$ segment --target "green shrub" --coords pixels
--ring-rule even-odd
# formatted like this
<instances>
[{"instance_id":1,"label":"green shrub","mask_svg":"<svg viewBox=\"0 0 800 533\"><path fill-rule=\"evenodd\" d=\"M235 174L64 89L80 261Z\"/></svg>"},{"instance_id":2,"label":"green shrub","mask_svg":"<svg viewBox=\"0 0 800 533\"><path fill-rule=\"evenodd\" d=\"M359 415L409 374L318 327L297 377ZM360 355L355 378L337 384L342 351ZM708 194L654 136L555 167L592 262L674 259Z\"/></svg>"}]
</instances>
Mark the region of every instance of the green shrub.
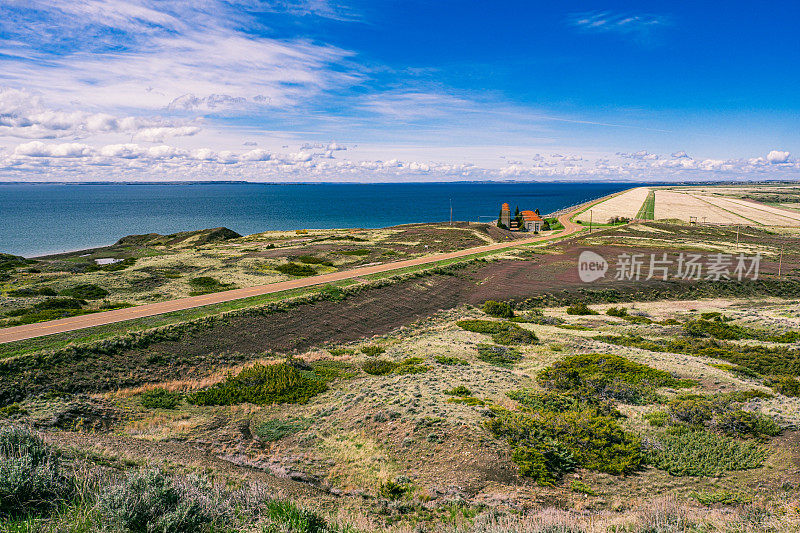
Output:
<instances>
[{"instance_id":1,"label":"green shrub","mask_svg":"<svg viewBox=\"0 0 800 533\"><path fill-rule=\"evenodd\" d=\"M650 340L640 336L632 335L622 336L595 336L595 340L623 346L634 347L656 352L680 353L697 356L720 359L730 362L746 370L762 375L785 375L800 376L800 352L786 347L771 347L760 345L744 345L711 339L689 338L671 338L655 340Z\"/></svg>"},{"instance_id":2,"label":"green shrub","mask_svg":"<svg viewBox=\"0 0 800 533\"><path fill-rule=\"evenodd\" d=\"M327 385L312 372L301 371L286 363L267 365L257 364L243 370L237 376L228 376L225 381L206 390L197 392L188 397L190 402L199 405L230 405L244 403L262 404L285 403L305 403L312 397L327 390Z\"/></svg>"},{"instance_id":3,"label":"green shrub","mask_svg":"<svg viewBox=\"0 0 800 533\"><path fill-rule=\"evenodd\" d=\"M39 436L25 429L9 426L0 429L0 516L13 517L22 515L31 516L39 516L49 513L57 506L66 502L72 498L75 492L74 479L63 473L59 456L55 451L43 442Z\"/></svg>"},{"instance_id":4,"label":"green shrub","mask_svg":"<svg viewBox=\"0 0 800 533\"><path fill-rule=\"evenodd\" d=\"M716 492L692 492L690 496L701 504L708 506L719 504L727 506L733 506L748 503L752 500L750 497L738 494L728 491L718 491Z\"/></svg>"},{"instance_id":5,"label":"green shrub","mask_svg":"<svg viewBox=\"0 0 800 533\"><path fill-rule=\"evenodd\" d=\"M332 533L336 530L328 525L326 521L319 515L309 510L301 509L291 502L285 501L272 500L267 503L266 516L274 522L284 527L286 531L293 533ZM272 529L266 529L267 533L273 531Z\"/></svg>"},{"instance_id":6,"label":"green shrub","mask_svg":"<svg viewBox=\"0 0 800 533\"><path fill-rule=\"evenodd\" d=\"M643 415L643 418L648 421L651 426L656 427L664 427L669 420L669 416L667 412L663 411L654 411Z\"/></svg>"},{"instance_id":7,"label":"green shrub","mask_svg":"<svg viewBox=\"0 0 800 533\"><path fill-rule=\"evenodd\" d=\"M413 374L426 372L431 369L426 365L422 364L424 360L418 357L413 357L405 359L395 366L392 372L399 374Z\"/></svg>"},{"instance_id":8,"label":"green shrub","mask_svg":"<svg viewBox=\"0 0 800 533\"><path fill-rule=\"evenodd\" d=\"M639 469L644 464L644 457L641 452L641 442L637 436L622 429L613 417L599 412L596 408L589 407L576 410L558 411L541 410L528 412L517 412L501 411L486 424L495 437L506 439L513 447L512 457L520 467L523 474L532 477L541 483L550 483L575 466L612 474L627 474Z\"/></svg>"},{"instance_id":9,"label":"green shrub","mask_svg":"<svg viewBox=\"0 0 800 533\"><path fill-rule=\"evenodd\" d=\"M356 350L352 348L333 348L328 350L331 355L336 356L348 355L352 355L356 353Z\"/></svg>"},{"instance_id":10,"label":"green shrub","mask_svg":"<svg viewBox=\"0 0 800 533\"><path fill-rule=\"evenodd\" d=\"M682 422L690 425L701 426L705 424L711 420L716 410L714 403L705 397L693 397L691 398L678 398L671 400L668 404L669 414L672 420L678 422Z\"/></svg>"},{"instance_id":11,"label":"green shrub","mask_svg":"<svg viewBox=\"0 0 800 533\"><path fill-rule=\"evenodd\" d=\"M491 316L498 318L505 318L509 319L514 317L514 311L508 303L495 301L491 300L487 300L483 306L483 312Z\"/></svg>"},{"instance_id":12,"label":"green shrub","mask_svg":"<svg viewBox=\"0 0 800 533\"><path fill-rule=\"evenodd\" d=\"M765 380L765 384L777 392L786 396L793 397L800 397L800 381L794 377L785 375L780 376L770 376Z\"/></svg>"},{"instance_id":13,"label":"green shrub","mask_svg":"<svg viewBox=\"0 0 800 533\"><path fill-rule=\"evenodd\" d=\"M229 284L223 283L212 277L206 276L202 276L187 280L192 290L189 294L193 296L207 294L232 289L236 287L234 284Z\"/></svg>"},{"instance_id":14,"label":"green shrub","mask_svg":"<svg viewBox=\"0 0 800 533\"><path fill-rule=\"evenodd\" d=\"M300 418L292 418L294 419L281 420L275 419L266 421L258 425L254 429L254 433L263 440L271 442L278 440L290 435L298 433L307 429L311 426L311 420Z\"/></svg>"},{"instance_id":15,"label":"green shrub","mask_svg":"<svg viewBox=\"0 0 800 533\"><path fill-rule=\"evenodd\" d=\"M674 432L669 431L657 437L657 442L650 455L650 462L657 468L676 476L722 476L725 472L758 468L763 464L767 451L758 441L742 441L703 430L692 430L677 428Z\"/></svg>"},{"instance_id":16,"label":"green shrub","mask_svg":"<svg viewBox=\"0 0 800 533\"><path fill-rule=\"evenodd\" d=\"M129 473L123 481L101 493L99 508L104 522L118 530L141 533L181 533L189 531L207 531L218 517L212 510L206 498L187 487L181 487L165 474L157 470Z\"/></svg>"},{"instance_id":17,"label":"green shrub","mask_svg":"<svg viewBox=\"0 0 800 533\"><path fill-rule=\"evenodd\" d=\"M701 337L710 336L716 339L725 340L732 340L751 339L782 343L792 343L800 340L800 332L796 331L791 331L778 334L773 334L767 331L754 329L734 324L729 324L722 316L712 320L699 319L688 322L684 325L684 329L688 335L695 337Z\"/></svg>"},{"instance_id":18,"label":"green shrub","mask_svg":"<svg viewBox=\"0 0 800 533\"><path fill-rule=\"evenodd\" d=\"M0 407L0 418L11 418L17 416L29 414L27 413L29 412L17 403L13 403L5 406Z\"/></svg>"},{"instance_id":19,"label":"green shrub","mask_svg":"<svg viewBox=\"0 0 800 533\"><path fill-rule=\"evenodd\" d=\"M325 266L333 266L332 262L316 256L310 255L302 255L297 257L300 262L306 264L317 264Z\"/></svg>"},{"instance_id":20,"label":"green shrub","mask_svg":"<svg viewBox=\"0 0 800 533\"><path fill-rule=\"evenodd\" d=\"M628 316L627 308L622 307L611 307L607 309L606 314L610 316L620 317L620 318Z\"/></svg>"},{"instance_id":21,"label":"green shrub","mask_svg":"<svg viewBox=\"0 0 800 533\"><path fill-rule=\"evenodd\" d=\"M571 305L566 308L566 313L570 315L597 315L597 312L588 308L588 306L584 303L580 302Z\"/></svg>"},{"instance_id":22,"label":"green shrub","mask_svg":"<svg viewBox=\"0 0 800 533\"><path fill-rule=\"evenodd\" d=\"M459 385L451 389L444 391L444 394L454 396L469 396L472 394L469 388L463 385Z\"/></svg>"},{"instance_id":23,"label":"green shrub","mask_svg":"<svg viewBox=\"0 0 800 533\"><path fill-rule=\"evenodd\" d=\"M366 355L372 357L377 356L386 352L385 348L380 346L374 345L368 345L360 348L360 351Z\"/></svg>"},{"instance_id":24,"label":"green shrub","mask_svg":"<svg viewBox=\"0 0 800 533\"><path fill-rule=\"evenodd\" d=\"M482 361L499 366L510 366L522 360L522 355L517 349L488 344L479 344L477 347L478 353L477 358Z\"/></svg>"},{"instance_id":25,"label":"green shrub","mask_svg":"<svg viewBox=\"0 0 800 533\"><path fill-rule=\"evenodd\" d=\"M290 262L288 263L279 265L275 267L275 270L283 274L293 276L299 277L312 276L317 274L316 270L312 267L308 265Z\"/></svg>"},{"instance_id":26,"label":"green shrub","mask_svg":"<svg viewBox=\"0 0 800 533\"><path fill-rule=\"evenodd\" d=\"M178 406L182 399L182 395L178 393L168 391L163 388L155 388L144 392L141 396L141 403L143 407L151 409L173 409Z\"/></svg>"},{"instance_id":27,"label":"green shrub","mask_svg":"<svg viewBox=\"0 0 800 533\"><path fill-rule=\"evenodd\" d=\"M59 310L63 309L65 310L80 309L87 303L85 300L74 298L51 298L38 303L34 307L38 310Z\"/></svg>"},{"instance_id":28,"label":"green shrub","mask_svg":"<svg viewBox=\"0 0 800 533\"><path fill-rule=\"evenodd\" d=\"M105 298L109 293L108 291L94 284L80 284L71 288L61 291L61 295L84 300L93 300Z\"/></svg>"},{"instance_id":29,"label":"green shrub","mask_svg":"<svg viewBox=\"0 0 800 533\"><path fill-rule=\"evenodd\" d=\"M620 356L608 354L583 354L568 357L541 371L538 375L539 382L545 387L553 390L568 391L584 396L589 395L612 398L636 404L653 399L653 387L679 387L693 385L691 380L679 380L668 373L627 359Z\"/></svg>"},{"instance_id":30,"label":"green shrub","mask_svg":"<svg viewBox=\"0 0 800 533\"><path fill-rule=\"evenodd\" d=\"M12 297L24 297L47 296L56 296L57 294L55 290L49 287L44 287L36 289L25 287L27 288L22 288L8 291L8 295Z\"/></svg>"},{"instance_id":31,"label":"green shrub","mask_svg":"<svg viewBox=\"0 0 800 533\"><path fill-rule=\"evenodd\" d=\"M470 406L481 406L486 405L487 402L479 398L471 396L462 397L450 398L446 401L449 403L464 404Z\"/></svg>"},{"instance_id":32,"label":"green shrub","mask_svg":"<svg viewBox=\"0 0 800 533\"><path fill-rule=\"evenodd\" d=\"M346 298L345 292L339 287L331 285L326 285L318 292L322 297L328 300L336 301L340 301Z\"/></svg>"},{"instance_id":33,"label":"green shrub","mask_svg":"<svg viewBox=\"0 0 800 533\"><path fill-rule=\"evenodd\" d=\"M739 437L748 437L763 438L776 436L781 432L780 428L776 422L766 416L739 409L723 413L716 420L716 427L727 435Z\"/></svg>"},{"instance_id":34,"label":"green shrub","mask_svg":"<svg viewBox=\"0 0 800 533\"><path fill-rule=\"evenodd\" d=\"M466 360L457 357L451 356L447 356L439 355L434 358L436 362L441 364L448 365L453 365L468 366L470 363Z\"/></svg>"},{"instance_id":35,"label":"green shrub","mask_svg":"<svg viewBox=\"0 0 800 533\"><path fill-rule=\"evenodd\" d=\"M493 334L492 339L495 343L505 345L532 344L538 342L538 338L535 333L529 330L521 328L512 328L505 331Z\"/></svg>"},{"instance_id":36,"label":"green shrub","mask_svg":"<svg viewBox=\"0 0 800 533\"><path fill-rule=\"evenodd\" d=\"M379 486L379 493L384 497L388 499L396 500L401 498L408 492L409 488L406 484L397 482L392 480L387 480L386 482L382 482Z\"/></svg>"},{"instance_id":37,"label":"green shrub","mask_svg":"<svg viewBox=\"0 0 800 533\"><path fill-rule=\"evenodd\" d=\"M367 373L373 375L386 375L392 372L397 365L395 362L385 359L376 359L374 360L369 360L362 363L362 369Z\"/></svg>"},{"instance_id":38,"label":"green shrub","mask_svg":"<svg viewBox=\"0 0 800 533\"><path fill-rule=\"evenodd\" d=\"M585 404L573 396L553 391L541 391L533 389L520 389L509 391L506 393L509 398L518 402L527 408L534 410L542 410L556 412L579 409Z\"/></svg>"},{"instance_id":39,"label":"green shrub","mask_svg":"<svg viewBox=\"0 0 800 533\"><path fill-rule=\"evenodd\" d=\"M585 483L578 480L573 480L570 485L571 491L575 492L593 496L598 494L597 492Z\"/></svg>"}]
</instances>

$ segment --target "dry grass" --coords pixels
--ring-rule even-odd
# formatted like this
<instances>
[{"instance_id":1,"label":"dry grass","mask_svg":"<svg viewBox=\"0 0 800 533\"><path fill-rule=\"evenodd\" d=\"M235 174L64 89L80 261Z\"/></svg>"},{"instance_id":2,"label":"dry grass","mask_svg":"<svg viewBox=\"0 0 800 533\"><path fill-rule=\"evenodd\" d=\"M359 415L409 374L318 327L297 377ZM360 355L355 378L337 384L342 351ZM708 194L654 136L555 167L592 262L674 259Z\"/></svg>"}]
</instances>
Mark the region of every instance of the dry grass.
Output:
<instances>
[{"instance_id":1,"label":"dry grass","mask_svg":"<svg viewBox=\"0 0 800 533\"><path fill-rule=\"evenodd\" d=\"M625 217L633 220L642 206L649 193L650 189L646 187L639 187L618 195L592 207L590 216L589 211L582 213L576 217L576 221L588 223L590 219L595 223L602 224L615 217Z\"/></svg>"}]
</instances>

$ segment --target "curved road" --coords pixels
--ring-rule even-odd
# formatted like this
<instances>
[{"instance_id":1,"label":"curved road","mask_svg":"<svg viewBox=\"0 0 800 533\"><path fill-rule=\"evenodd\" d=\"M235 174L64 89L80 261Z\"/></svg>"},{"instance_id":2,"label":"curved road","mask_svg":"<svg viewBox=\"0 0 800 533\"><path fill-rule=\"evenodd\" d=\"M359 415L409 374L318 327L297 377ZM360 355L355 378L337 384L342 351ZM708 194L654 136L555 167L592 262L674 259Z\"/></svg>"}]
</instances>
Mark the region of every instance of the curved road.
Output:
<instances>
[{"instance_id":1,"label":"curved road","mask_svg":"<svg viewBox=\"0 0 800 533\"><path fill-rule=\"evenodd\" d=\"M5 343L65 332L156 315L293 289L302 288L425 264L491 251L499 250L570 235L578 232L585 228L569 219L578 212L607 199L604 197L578 207L558 218L565 229L554 235L515 240L400 261L362 267L344 271L258 286L250 287L138 306L0 329L0 343Z\"/></svg>"}]
</instances>

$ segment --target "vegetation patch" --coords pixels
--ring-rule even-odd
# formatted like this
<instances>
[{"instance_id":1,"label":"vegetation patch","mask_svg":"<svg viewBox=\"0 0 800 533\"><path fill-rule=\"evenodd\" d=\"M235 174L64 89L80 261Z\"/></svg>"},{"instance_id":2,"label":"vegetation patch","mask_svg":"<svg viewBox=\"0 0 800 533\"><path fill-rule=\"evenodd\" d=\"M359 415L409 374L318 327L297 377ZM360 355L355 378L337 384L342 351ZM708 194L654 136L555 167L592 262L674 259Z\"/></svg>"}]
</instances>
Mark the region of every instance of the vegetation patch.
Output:
<instances>
[{"instance_id":1,"label":"vegetation patch","mask_svg":"<svg viewBox=\"0 0 800 533\"><path fill-rule=\"evenodd\" d=\"M516 349L503 346L488 344L479 344L477 347L478 353L477 358L488 363L500 366L510 366L522 360L522 354Z\"/></svg>"},{"instance_id":2,"label":"vegetation patch","mask_svg":"<svg viewBox=\"0 0 800 533\"><path fill-rule=\"evenodd\" d=\"M436 355L434 359L437 363L445 365L451 365L467 366L470 364L469 361L453 356Z\"/></svg>"},{"instance_id":3,"label":"vegetation patch","mask_svg":"<svg viewBox=\"0 0 800 533\"><path fill-rule=\"evenodd\" d=\"M583 302L578 302L567 307L566 313L570 315L596 315L600 313L591 309Z\"/></svg>"},{"instance_id":4,"label":"vegetation patch","mask_svg":"<svg viewBox=\"0 0 800 533\"><path fill-rule=\"evenodd\" d=\"M187 281L192 289L189 295L193 296L213 293L236 288L235 284L223 283L213 277L205 276L193 278Z\"/></svg>"},{"instance_id":5,"label":"vegetation patch","mask_svg":"<svg viewBox=\"0 0 800 533\"><path fill-rule=\"evenodd\" d=\"M654 438L650 458L652 465L675 476L721 476L726 472L757 468L762 465L767 453L767 449L757 441L744 441L705 430L695 430L683 428L674 428Z\"/></svg>"},{"instance_id":6,"label":"vegetation patch","mask_svg":"<svg viewBox=\"0 0 800 533\"><path fill-rule=\"evenodd\" d=\"M341 255L352 256L365 256L370 254L371 250L369 249L356 249L352 250L343 250L334 252Z\"/></svg>"},{"instance_id":7,"label":"vegetation patch","mask_svg":"<svg viewBox=\"0 0 800 533\"><path fill-rule=\"evenodd\" d=\"M304 277L316 275L317 271L311 266L304 264L290 262L288 263L279 265L275 267L275 270L283 274L298 277Z\"/></svg>"},{"instance_id":8,"label":"vegetation patch","mask_svg":"<svg viewBox=\"0 0 800 533\"><path fill-rule=\"evenodd\" d=\"M783 375L800 376L800 352L783 346L773 347L758 345L743 345L718 340L680 337L652 340L636 335L626 335L622 336L596 336L595 340L623 346L634 347L655 352L683 353L690 355L720 359L724 360L761 375Z\"/></svg>"},{"instance_id":9,"label":"vegetation patch","mask_svg":"<svg viewBox=\"0 0 800 533\"><path fill-rule=\"evenodd\" d=\"M688 335L695 337L701 337L708 336L722 340L736 340L749 339L780 343L792 343L800 340L800 332L796 331L791 331L777 334L729 323L723 316L718 316L712 320L700 319L687 322L684 326L684 329Z\"/></svg>"},{"instance_id":10,"label":"vegetation patch","mask_svg":"<svg viewBox=\"0 0 800 533\"><path fill-rule=\"evenodd\" d=\"M143 393L140 400L143 407L151 409L175 409L180 403L182 401L183 395L175 392L168 391L163 388L154 388Z\"/></svg>"},{"instance_id":11,"label":"vegetation patch","mask_svg":"<svg viewBox=\"0 0 800 533\"><path fill-rule=\"evenodd\" d=\"M531 344L538 341L538 337L531 331L522 328L514 323L474 319L476 320L462 320L455 323L464 330L474 332L492 335L493 340L498 344Z\"/></svg>"},{"instance_id":12,"label":"vegetation patch","mask_svg":"<svg viewBox=\"0 0 800 533\"><path fill-rule=\"evenodd\" d=\"M654 398L654 389L660 387L685 387L695 385L694 381L675 378L670 373L647 366L616 355L608 354L583 354L568 357L541 371L538 375L539 382L546 388L571 393L581 397L599 396L633 404L650 403Z\"/></svg>"},{"instance_id":13,"label":"vegetation patch","mask_svg":"<svg viewBox=\"0 0 800 533\"><path fill-rule=\"evenodd\" d=\"M313 372L302 371L287 363L269 365L256 364L244 370L235 376L229 376L221 383L188 396L189 401L197 405L231 405L245 403L259 404L292 403L305 403L314 396L326 390L328 385Z\"/></svg>"},{"instance_id":14,"label":"vegetation patch","mask_svg":"<svg viewBox=\"0 0 800 533\"><path fill-rule=\"evenodd\" d=\"M25 297L48 296L56 296L57 294L55 290L49 287L32 288L26 287L8 291L8 296L15 297Z\"/></svg>"},{"instance_id":15,"label":"vegetation patch","mask_svg":"<svg viewBox=\"0 0 800 533\"><path fill-rule=\"evenodd\" d=\"M73 480L63 472L60 456L56 451L42 441L39 436L25 429L9 426L0 429L0 517L33 516L43 516L72 499L75 493L75 485Z\"/></svg>"},{"instance_id":16,"label":"vegetation patch","mask_svg":"<svg viewBox=\"0 0 800 533\"><path fill-rule=\"evenodd\" d=\"M312 255L302 255L297 257L297 260L305 264L316 264L324 266L333 266L333 263L329 260Z\"/></svg>"},{"instance_id":17,"label":"vegetation patch","mask_svg":"<svg viewBox=\"0 0 800 533\"><path fill-rule=\"evenodd\" d=\"M374 357L379 355L385 353L385 348L380 346L374 345L368 345L360 348L360 351L367 356Z\"/></svg>"},{"instance_id":18,"label":"vegetation patch","mask_svg":"<svg viewBox=\"0 0 800 533\"><path fill-rule=\"evenodd\" d=\"M373 375L386 375L392 372L395 368L397 364L393 361L385 359L377 359L373 360L369 360L362 363L362 369L367 373Z\"/></svg>"},{"instance_id":19,"label":"vegetation patch","mask_svg":"<svg viewBox=\"0 0 800 533\"><path fill-rule=\"evenodd\" d=\"M463 385L459 385L451 389L444 391L444 394L452 396L462 396L460 397L469 396L472 394L469 388Z\"/></svg>"},{"instance_id":20,"label":"vegetation patch","mask_svg":"<svg viewBox=\"0 0 800 533\"><path fill-rule=\"evenodd\" d=\"M487 300L484 304L482 310L488 315L497 318L504 318L509 319L514 317L514 311L508 303L495 301L491 300Z\"/></svg>"},{"instance_id":21,"label":"vegetation patch","mask_svg":"<svg viewBox=\"0 0 800 533\"><path fill-rule=\"evenodd\" d=\"M94 284L80 284L65 290L61 291L61 295L77 299L88 300L93 300L105 298L109 293L108 291Z\"/></svg>"},{"instance_id":22,"label":"vegetation patch","mask_svg":"<svg viewBox=\"0 0 800 533\"><path fill-rule=\"evenodd\" d=\"M254 432L261 440L272 442L308 429L311 425L311 420L303 418L291 418L293 419L281 420L277 419L269 420L255 426Z\"/></svg>"},{"instance_id":23,"label":"vegetation patch","mask_svg":"<svg viewBox=\"0 0 800 533\"><path fill-rule=\"evenodd\" d=\"M784 376L770 376L765 380L765 384L777 392L786 396L793 397L800 397L800 380L799 380L792 376L782 375Z\"/></svg>"}]
</instances>

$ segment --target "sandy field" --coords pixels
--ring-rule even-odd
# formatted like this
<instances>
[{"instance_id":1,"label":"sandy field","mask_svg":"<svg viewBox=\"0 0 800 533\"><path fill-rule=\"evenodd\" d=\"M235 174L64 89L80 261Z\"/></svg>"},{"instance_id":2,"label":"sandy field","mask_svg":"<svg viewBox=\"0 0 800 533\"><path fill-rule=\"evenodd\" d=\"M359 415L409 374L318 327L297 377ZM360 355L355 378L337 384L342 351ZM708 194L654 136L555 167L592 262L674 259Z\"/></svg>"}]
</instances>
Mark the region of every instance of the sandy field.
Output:
<instances>
[{"instance_id":1,"label":"sandy field","mask_svg":"<svg viewBox=\"0 0 800 533\"><path fill-rule=\"evenodd\" d=\"M791 226L800 224L800 213L790 212L783 209L762 204L759 204L739 199L729 198L698 196L704 200L712 203L724 209L735 212L744 217L765 225L782 225Z\"/></svg>"},{"instance_id":2,"label":"sandy field","mask_svg":"<svg viewBox=\"0 0 800 533\"><path fill-rule=\"evenodd\" d=\"M698 221L702 223L705 217L705 222L732 224L754 224L751 220L745 219L691 195L665 190L656 190L655 211L655 220L668 219L679 219L686 222L690 222L690 217L697 217Z\"/></svg>"},{"instance_id":3,"label":"sandy field","mask_svg":"<svg viewBox=\"0 0 800 533\"><path fill-rule=\"evenodd\" d=\"M623 193L595 206L589 211L582 213L575 218L579 222L589 222L591 217L592 221L596 223L607 223L610 218L617 217L625 217L633 219L636 215L647 197L650 188L644 187L639 187Z\"/></svg>"}]
</instances>

